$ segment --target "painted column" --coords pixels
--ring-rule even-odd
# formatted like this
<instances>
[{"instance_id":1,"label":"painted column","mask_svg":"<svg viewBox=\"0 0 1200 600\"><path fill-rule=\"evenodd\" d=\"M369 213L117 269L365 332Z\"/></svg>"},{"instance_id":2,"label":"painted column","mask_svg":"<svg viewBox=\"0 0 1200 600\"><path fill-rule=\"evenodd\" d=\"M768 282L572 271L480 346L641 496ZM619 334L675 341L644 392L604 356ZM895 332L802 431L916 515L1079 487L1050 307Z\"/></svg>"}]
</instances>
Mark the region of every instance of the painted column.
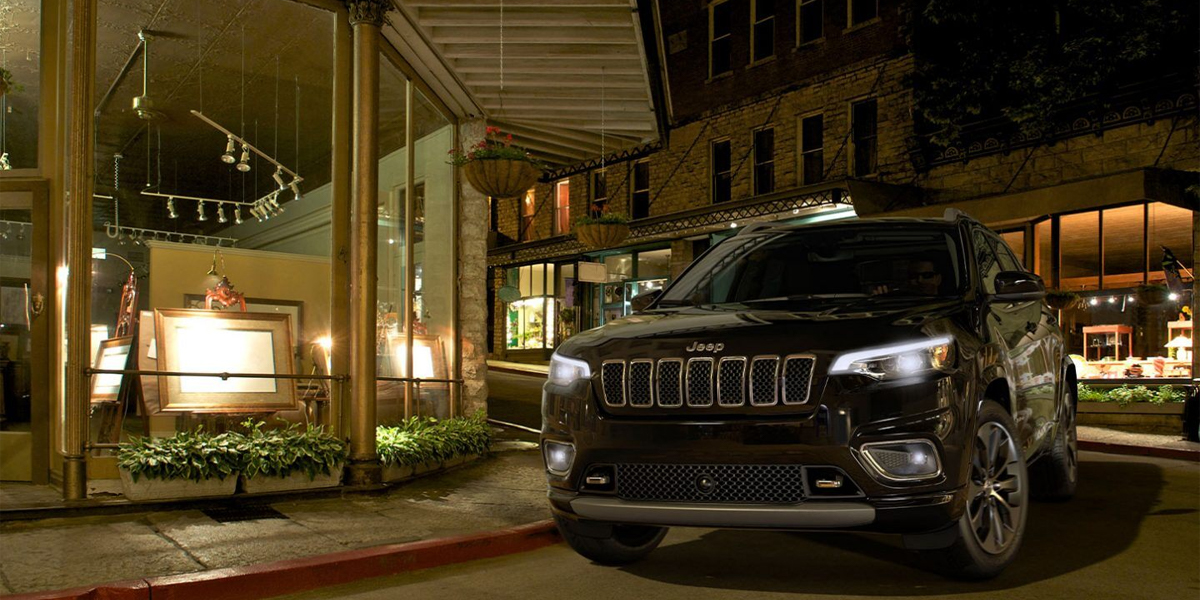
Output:
<instances>
[{"instance_id":1,"label":"painted column","mask_svg":"<svg viewBox=\"0 0 1200 600\"><path fill-rule=\"evenodd\" d=\"M458 179L459 191L458 248L459 304L458 317L460 325L461 360L461 375L464 381L458 401L459 414L471 415L480 410L487 410L488 387L487 382L487 323L489 313L487 303L487 242L489 222L488 198L473 188L460 175ZM470 147L484 138L486 125L483 120L464 121L460 126L457 144L460 148Z\"/></svg>"},{"instance_id":2,"label":"painted column","mask_svg":"<svg viewBox=\"0 0 1200 600\"><path fill-rule=\"evenodd\" d=\"M330 327L331 349L331 375L350 375L350 342L351 320L350 300L352 181L351 149L353 114L353 38L347 12L343 9L335 23L334 40L334 60L331 180L332 195L331 210L331 312ZM341 438L350 437L350 386L345 382L332 382L331 387L331 405L328 417L329 430Z\"/></svg>"},{"instance_id":3,"label":"painted column","mask_svg":"<svg viewBox=\"0 0 1200 600\"><path fill-rule=\"evenodd\" d=\"M376 445L376 375L377 231L379 77L380 32L388 5L381 0L356 0L347 3L353 35L353 157L350 276L351 306L350 322L351 392L350 462L346 482L353 485L375 484L382 480Z\"/></svg>"},{"instance_id":4,"label":"painted column","mask_svg":"<svg viewBox=\"0 0 1200 600\"><path fill-rule=\"evenodd\" d=\"M85 455L89 429L89 378L83 371L90 366L91 251L93 222L92 204L94 188L93 173L93 112L97 10L97 0L75 0L72 5L69 45L71 57L68 146L69 155L68 178L66 267L67 271L66 326L67 349L61 448L64 457L63 474L63 497L67 500L86 499L87 491Z\"/></svg>"}]
</instances>

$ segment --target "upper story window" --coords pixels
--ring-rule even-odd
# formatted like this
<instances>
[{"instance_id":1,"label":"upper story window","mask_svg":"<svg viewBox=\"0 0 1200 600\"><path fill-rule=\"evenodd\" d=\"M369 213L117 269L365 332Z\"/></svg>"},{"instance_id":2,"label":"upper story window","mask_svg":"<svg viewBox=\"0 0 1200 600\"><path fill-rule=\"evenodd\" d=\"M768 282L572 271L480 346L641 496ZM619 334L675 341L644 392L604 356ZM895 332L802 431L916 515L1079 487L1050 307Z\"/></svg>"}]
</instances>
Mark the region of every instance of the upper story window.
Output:
<instances>
[{"instance_id":1,"label":"upper story window","mask_svg":"<svg viewBox=\"0 0 1200 600\"><path fill-rule=\"evenodd\" d=\"M709 77L711 78L731 71L732 51L731 2L723 2L709 6Z\"/></svg>"},{"instance_id":2,"label":"upper story window","mask_svg":"<svg viewBox=\"0 0 1200 600\"><path fill-rule=\"evenodd\" d=\"M529 241L535 239L535 221L536 209L534 191L531 187L521 200L519 241Z\"/></svg>"},{"instance_id":3,"label":"upper story window","mask_svg":"<svg viewBox=\"0 0 1200 600\"><path fill-rule=\"evenodd\" d=\"M556 182L554 189L554 235L560 235L570 232L570 192L568 179Z\"/></svg>"},{"instance_id":4,"label":"upper story window","mask_svg":"<svg viewBox=\"0 0 1200 600\"><path fill-rule=\"evenodd\" d=\"M489 196L488 198L489 208L489 226L491 231L499 231L499 204L497 198Z\"/></svg>"},{"instance_id":5,"label":"upper story window","mask_svg":"<svg viewBox=\"0 0 1200 600\"><path fill-rule=\"evenodd\" d=\"M800 122L801 181L803 185L808 185L818 183L824 180L823 163L824 159L823 152L823 115L818 114L802 118Z\"/></svg>"},{"instance_id":6,"label":"upper story window","mask_svg":"<svg viewBox=\"0 0 1200 600\"><path fill-rule=\"evenodd\" d=\"M818 40L823 37L823 10L824 0L798 0L797 14L798 20L797 28L798 34L797 44L802 44Z\"/></svg>"},{"instance_id":7,"label":"upper story window","mask_svg":"<svg viewBox=\"0 0 1200 600\"><path fill-rule=\"evenodd\" d=\"M650 160L641 160L634 163L633 168L633 174L631 204L631 216L634 220L649 217L650 201Z\"/></svg>"},{"instance_id":8,"label":"upper story window","mask_svg":"<svg viewBox=\"0 0 1200 600\"><path fill-rule=\"evenodd\" d=\"M774 128L766 128L755 131L753 135L754 183L754 195L768 194L774 191L774 177L775 173L774 166L775 157L774 148Z\"/></svg>"},{"instance_id":9,"label":"upper story window","mask_svg":"<svg viewBox=\"0 0 1200 600\"><path fill-rule=\"evenodd\" d=\"M862 24L874 19L878 16L878 0L848 0L848 22L851 27L857 25Z\"/></svg>"},{"instance_id":10,"label":"upper story window","mask_svg":"<svg viewBox=\"0 0 1200 600\"><path fill-rule=\"evenodd\" d=\"M877 103L875 99L869 99L851 104L851 121L853 152L853 172L855 176L864 176L876 173L877 169Z\"/></svg>"},{"instance_id":11,"label":"upper story window","mask_svg":"<svg viewBox=\"0 0 1200 600\"><path fill-rule=\"evenodd\" d=\"M710 150L711 189L712 201L716 203L725 202L731 200L731 173L732 169L731 146L729 139L712 142Z\"/></svg>"},{"instance_id":12,"label":"upper story window","mask_svg":"<svg viewBox=\"0 0 1200 600\"><path fill-rule=\"evenodd\" d=\"M764 60L774 55L775 36L775 9L774 0L752 0L752 12L751 19L752 23L751 36L753 53L752 58L753 62Z\"/></svg>"},{"instance_id":13,"label":"upper story window","mask_svg":"<svg viewBox=\"0 0 1200 600\"><path fill-rule=\"evenodd\" d=\"M605 211L608 203L608 194L606 176L606 170L596 170L591 172L591 205L590 212L592 216L597 216Z\"/></svg>"}]
</instances>

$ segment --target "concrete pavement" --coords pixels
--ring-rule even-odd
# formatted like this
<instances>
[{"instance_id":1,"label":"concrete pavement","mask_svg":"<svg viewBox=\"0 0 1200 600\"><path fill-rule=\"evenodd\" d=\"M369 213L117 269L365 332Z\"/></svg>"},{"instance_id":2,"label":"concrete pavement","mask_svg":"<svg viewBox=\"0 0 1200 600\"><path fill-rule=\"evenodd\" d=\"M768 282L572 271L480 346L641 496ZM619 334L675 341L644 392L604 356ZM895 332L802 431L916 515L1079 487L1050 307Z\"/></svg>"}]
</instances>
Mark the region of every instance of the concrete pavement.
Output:
<instances>
[{"instance_id":1,"label":"concrete pavement","mask_svg":"<svg viewBox=\"0 0 1200 600\"><path fill-rule=\"evenodd\" d=\"M663 545L643 563L623 568L600 567L578 556L562 544L537 551L325 589L288 598L406 599L475 597L520 599L545 597L578 599L641 598L702 600L709 598L1003 598L1007 600L1069 598L1137 600L1197 598L1200 586L1200 466L1189 462L1084 452L1082 456L1080 493L1071 503L1033 503L1026 538L1016 563L996 580L979 583L953 582L922 570L912 555L899 548L897 539L886 536L674 529Z\"/></svg>"}]
</instances>

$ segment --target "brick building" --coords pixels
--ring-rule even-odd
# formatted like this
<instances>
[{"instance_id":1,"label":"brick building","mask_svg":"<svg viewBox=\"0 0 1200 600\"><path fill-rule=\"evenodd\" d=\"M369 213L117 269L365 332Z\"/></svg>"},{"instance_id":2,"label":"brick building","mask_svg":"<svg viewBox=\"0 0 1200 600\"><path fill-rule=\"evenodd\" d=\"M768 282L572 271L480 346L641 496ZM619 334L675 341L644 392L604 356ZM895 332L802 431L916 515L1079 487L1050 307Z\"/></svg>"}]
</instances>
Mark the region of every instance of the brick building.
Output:
<instances>
[{"instance_id":1,"label":"brick building","mask_svg":"<svg viewBox=\"0 0 1200 600\"><path fill-rule=\"evenodd\" d=\"M914 116L912 78L916 61L906 38L907 3L895 0L727 0L715 2L659 2L643 9L655 11L655 55L664 131L659 143L549 173L524 199L492 200L492 355L517 360L546 360L564 329L586 329L628 312L630 297L667 282L703 250L745 223L761 220L804 220L886 215L940 215L947 206L963 208L1003 233L1009 244L1055 288L1111 297L1165 277L1158 266L1158 245L1169 245L1188 270L1193 265L1196 198L1184 193L1200 162L1195 77L1164 77L1081 108L1068 125L1036 138L982 124L966 128L956 146L936 147L922 138ZM630 237L621 248L590 252L569 236L570 224L598 203L632 216ZM1140 344L1148 357L1168 332L1142 315ZM578 262L605 263L604 282L580 282ZM1119 318L1086 313L1077 319L1086 324Z\"/></svg>"}]
</instances>

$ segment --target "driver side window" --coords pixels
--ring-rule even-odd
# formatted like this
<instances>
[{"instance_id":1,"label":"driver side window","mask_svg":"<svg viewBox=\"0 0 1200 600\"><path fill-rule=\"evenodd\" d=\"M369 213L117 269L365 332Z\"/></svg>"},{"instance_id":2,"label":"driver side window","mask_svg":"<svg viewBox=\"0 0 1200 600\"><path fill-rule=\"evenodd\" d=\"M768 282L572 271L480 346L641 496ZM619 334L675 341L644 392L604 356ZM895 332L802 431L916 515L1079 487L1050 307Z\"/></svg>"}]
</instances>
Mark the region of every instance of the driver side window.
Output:
<instances>
[{"instance_id":1,"label":"driver side window","mask_svg":"<svg viewBox=\"0 0 1200 600\"><path fill-rule=\"evenodd\" d=\"M987 236L982 230L976 229L973 234L973 242L975 258L979 271L981 284L985 293L990 294L995 294L995 277L1002 269L994 249Z\"/></svg>"},{"instance_id":2,"label":"driver side window","mask_svg":"<svg viewBox=\"0 0 1200 600\"><path fill-rule=\"evenodd\" d=\"M995 237L989 236L994 244L1002 270L1005 271L1026 271L1018 260L1009 246L1002 240Z\"/></svg>"}]
</instances>

